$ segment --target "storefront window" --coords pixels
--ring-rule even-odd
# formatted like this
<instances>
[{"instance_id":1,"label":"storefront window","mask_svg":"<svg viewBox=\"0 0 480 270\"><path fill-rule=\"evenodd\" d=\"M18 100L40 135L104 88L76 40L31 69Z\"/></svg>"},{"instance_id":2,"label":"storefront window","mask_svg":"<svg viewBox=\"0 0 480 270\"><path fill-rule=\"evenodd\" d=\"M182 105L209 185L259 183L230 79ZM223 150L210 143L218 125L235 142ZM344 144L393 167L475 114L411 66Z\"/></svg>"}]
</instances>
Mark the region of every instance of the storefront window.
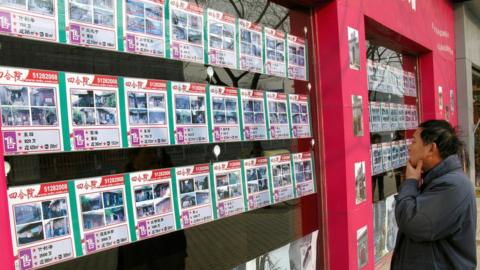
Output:
<instances>
[{"instance_id":1,"label":"storefront window","mask_svg":"<svg viewBox=\"0 0 480 270\"><path fill-rule=\"evenodd\" d=\"M302 79L275 74L275 69L268 75L252 66L249 71L226 67L141 55L25 39L0 35L2 66L92 74L163 80L258 90L264 92L307 95L311 103L318 95L314 84L309 85L308 77L313 75L314 60L308 48L312 46L312 28L309 9L290 9L268 0L230 1L204 1L188 1L199 6L231 14L235 17L305 39L306 47L287 46L287 35L282 39L270 39L276 45L263 49L257 46L261 36L242 32L238 49L249 55L273 58L278 62L287 62L306 67ZM48 269L230 269L317 231L321 232L319 195L315 193L299 198L288 200L226 218L118 247L49 266ZM26 185L120 174L132 174L139 171L169 168L295 153L315 151L313 163L304 162L295 168L299 181L315 179L320 184L319 135L315 131L319 121L318 106L304 106L292 112L297 122L311 127L311 132L302 138L284 138L268 140L207 143L85 151L44 154L13 155L4 157L11 167L6 180L10 188ZM70 88L68 98L73 111L71 130L91 124L117 128L121 125L134 125L165 122L166 96L132 92L124 104L131 110L124 124L118 115L118 102L114 92ZM99 220L92 216L80 225L86 232L104 223L116 224L126 213L117 206L123 201L122 193L112 189L101 193L103 200L83 195L79 201L81 211L88 215L97 208L105 208L105 219ZM286 102L275 102L275 109L269 108L268 114L260 115L253 106L223 100L213 104L214 120L219 123L237 121L234 115L241 105L244 110L251 109L252 122L270 121L274 124L282 124L287 114ZM176 107L175 124L205 124L205 101L200 96L194 100L177 95L174 100ZM169 210L168 206L154 200L166 192L160 185L149 190L139 190L138 199L145 202L136 212L147 215L151 212ZM220 47L224 53L232 50L233 37L227 25L209 23L207 27L217 35L209 37L209 46ZM175 38L188 40L192 45L200 41L195 29L201 22L187 16L184 21L178 13ZM190 182L186 179L179 187L197 194L195 201L185 195L180 202L180 207L187 207L191 204L205 202L197 193L209 189L208 183ZM129 31L138 32L148 29L153 17L164 16L152 9L142 8L141 13L150 18L129 26ZM55 106L41 101L53 99L40 92L29 101L42 107ZM323 252L323 240L320 232L316 254L309 254L309 260L319 263L324 259L315 257ZM40 124L53 125L60 119L45 115L35 120ZM277 183L281 186L288 171L282 164ZM258 183L244 189L262 189L263 179L257 171ZM95 23L113 24L109 16L100 16ZM132 12L140 7L140 2L125 1ZM13 119L2 117L3 126L13 124ZM229 196L237 191L224 193L217 190L219 196ZM151 199L156 204L150 208L145 203ZM12 106L2 106L2 112L10 111ZM54 235L56 230L49 227L48 232ZM82 9L72 9L72 16ZM109 5L106 1L98 5ZM317 184L317 193L321 186Z\"/></svg>"},{"instance_id":2,"label":"storefront window","mask_svg":"<svg viewBox=\"0 0 480 270\"><path fill-rule=\"evenodd\" d=\"M367 46L367 61L369 96L372 179L373 202L374 212L375 258L377 262L394 248L397 229L394 213L394 207L395 201L393 196L398 190L400 183L405 177L404 173L405 165L408 159L408 152L407 148L418 123L418 107L417 66L415 57L410 55L393 50L370 41Z\"/></svg>"}]
</instances>

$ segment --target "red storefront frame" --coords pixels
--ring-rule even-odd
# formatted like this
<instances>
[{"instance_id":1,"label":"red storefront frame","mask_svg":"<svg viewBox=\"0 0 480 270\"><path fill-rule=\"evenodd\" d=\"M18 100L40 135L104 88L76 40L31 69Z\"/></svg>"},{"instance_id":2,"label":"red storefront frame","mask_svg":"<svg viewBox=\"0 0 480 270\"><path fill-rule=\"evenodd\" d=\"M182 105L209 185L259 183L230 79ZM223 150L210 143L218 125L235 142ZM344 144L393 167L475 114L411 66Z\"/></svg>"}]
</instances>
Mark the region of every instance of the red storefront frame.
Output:
<instances>
[{"instance_id":1,"label":"red storefront frame","mask_svg":"<svg viewBox=\"0 0 480 270\"><path fill-rule=\"evenodd\" d=\"M357 251L356 230L366 225L368 230L368 263L364 269L374 269L373 246L373 219L371 183L367 181L367 202L355 206L355 193L353 164L357 161L366 161L366 178L371 179L369 136L354 137L352 127L351 95L361 95L364 101L363 105L365 134L369 134L368 125L368 97L365 49L365 30L377 32L400 50L418 55L421 121L434 118L445 118L445 111L439 109L438 90L439 85L444 89L443 104L450 104L450 96L446 94L449 89L453 89L456 98L455 79L455 55L453 2L446 0L427 0L423 1L407 0L384 1L380 0L360 0L314 1L303 0L299 3L311 7L311 18L302 13L292 15L292 19L311 20L314 40L310 40L315 69L310 71L313 86L312 107L318 108L317 114L312 115L316 142L315 154L320 166L316 167L318 178L323 180L318 184L318 196L301 199L303 232L309 232L320 226L321 241L317 250L317 269L357 269ZM6 269L13 269L13 258L6 192L7 186L4 167L0 165L0 221L0 234L2 235L0 259ZM360 71L349 69L347 27L352 27L358 30L360 35ZM457 124L456 109L451 111L449 119L453 125ZM292 33L304 31L302 29L292 29ZM289 1L277 1L289 6ZM4 160L2 151L0 158ZM3 149L3 139L0 146Z\"/></svg>"}]
</instances>

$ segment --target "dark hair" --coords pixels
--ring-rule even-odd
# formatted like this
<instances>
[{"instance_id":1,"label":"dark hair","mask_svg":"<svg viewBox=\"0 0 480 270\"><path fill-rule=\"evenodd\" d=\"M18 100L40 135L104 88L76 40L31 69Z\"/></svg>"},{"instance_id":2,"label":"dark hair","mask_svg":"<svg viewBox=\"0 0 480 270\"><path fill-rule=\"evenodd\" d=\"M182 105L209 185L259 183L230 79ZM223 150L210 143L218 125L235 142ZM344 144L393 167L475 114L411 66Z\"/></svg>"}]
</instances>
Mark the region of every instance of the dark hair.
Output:
<instances>
[{"instance_id":1,"label":"dark hair","mask_svg":"<svg viewBox=\"0 0 480 270\"><path fill-rule=\"evenodd\" d=\"M450 123L444 120L430 120L420 123L419 128L421 128L421 133L420 135L424 143L434 143L437 145L441 158L444 159L451 155L456 154L461 155L462 153L463 144L457 136L455 128L452 127Z\"/></svg>"}]
</instances>

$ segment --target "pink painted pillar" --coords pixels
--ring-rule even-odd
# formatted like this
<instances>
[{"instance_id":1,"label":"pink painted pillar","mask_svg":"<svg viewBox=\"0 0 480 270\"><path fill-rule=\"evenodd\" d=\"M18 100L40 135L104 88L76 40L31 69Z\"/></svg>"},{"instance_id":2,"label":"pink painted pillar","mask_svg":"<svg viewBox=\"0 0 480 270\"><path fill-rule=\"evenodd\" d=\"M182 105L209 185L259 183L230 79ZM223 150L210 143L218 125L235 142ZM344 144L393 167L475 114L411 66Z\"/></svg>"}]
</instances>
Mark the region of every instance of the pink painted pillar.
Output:
<instances>
[{"instance_id":1,"label":"pink painted pillar","mask_svg":"<svg viewBox=\"0 0 480 270\"><path fill-rule=\"evenodd\" d=\"M368 91L367 87L364 22L361 5L362 1L332 1L314 8L313 15L314 30L316 34L314 40L315 47L317 88L321 90L321 110L323 122L324 156L324 183L326 202L325 224L326 230L326 241L328 248L327 259L328 269L358 269L357 248L357 230L367 226L368 258L367 263L362 269L370 270L374 268L373 247L373 213L371 193L370 156L370 143L368 123ZM360 43L360 70L355 70L349 67L348 26L358 30ZM357 205L355 198L355 162L365 162L367 185L366 192L367 200ZM353 130L352 95L361 96L363 101L363 116L364 136L355 137Z\"/></svg>"}]
</instances>

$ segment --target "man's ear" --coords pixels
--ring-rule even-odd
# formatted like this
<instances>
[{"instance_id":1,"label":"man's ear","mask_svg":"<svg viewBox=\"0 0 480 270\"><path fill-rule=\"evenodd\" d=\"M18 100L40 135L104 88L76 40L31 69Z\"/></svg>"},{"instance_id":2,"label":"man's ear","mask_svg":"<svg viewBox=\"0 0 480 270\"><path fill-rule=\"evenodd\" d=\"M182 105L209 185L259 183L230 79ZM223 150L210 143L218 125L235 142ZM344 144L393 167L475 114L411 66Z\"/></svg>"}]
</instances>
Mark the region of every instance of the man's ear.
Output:
<instances>
[{"instance_id":1,"label":"man's ear","mask_svg":"<svg viewBox=\"0 0 480 270\"><path fill-rule=\"evenodd\" d=\"M433 143L430 144L431 146L429 150L429 151L432 155L434 157L440 157L440 154L437 144L433 142Z\"/></svg>"}]
</instances>

